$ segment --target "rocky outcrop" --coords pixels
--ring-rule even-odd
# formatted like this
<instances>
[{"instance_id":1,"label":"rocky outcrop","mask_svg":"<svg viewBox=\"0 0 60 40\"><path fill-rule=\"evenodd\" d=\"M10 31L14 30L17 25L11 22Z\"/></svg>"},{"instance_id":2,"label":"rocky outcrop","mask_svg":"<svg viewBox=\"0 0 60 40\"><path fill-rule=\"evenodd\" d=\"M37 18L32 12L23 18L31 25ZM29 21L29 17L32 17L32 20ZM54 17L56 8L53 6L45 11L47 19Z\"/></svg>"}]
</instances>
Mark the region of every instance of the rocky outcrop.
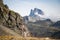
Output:
<instances>
[{"instance_id":1,"label":"rocky outcrop","mask_svg":"<svg viewBox=\"0 0 60 40\"><path fill-rule=\"evenodd\" d=\"M30 22L35 22L40 20L44 20L46 18L44 18L39 15L44 15L44 13L41 9L37 8L33 8L35 9L31 9L29 16L24 16L23 18L26 23L29 21Z\"/></svg>"},{"instance_id":2,"label":"rocky outcrop","mask_svg":"<svg viewBox=\"0 0 60 40\"><path fill-rule=\"evenodd\" d=\"M60 28L60 21L55 22L54 24L50 25L53 26L57 28Z\"/></svg>"},{"instance_id":3,"label":"rocky outcrop","mask_svg":"<svg viewBox=\"0 0 60 40\"><path fill-rule=\"evenodd\" d=\"M12 30L17 33L23 36L28 36L29 34L29 32L26 26L23 22L23 18L17 13L9 9L8 6L3 4L3 2L4 1L0 0L0 25L2 25L3 28L3 26L9 28L11 30ZM1 5L4 5L3 8Z\"/></svg>"},{"instance_id":4,"label":"rocky outcrop","mask_svg":"<svg viewBox=\"0 0 60 40\"><path fill-rule=\"evenodd\" d=\"M56 23L53 22L51 19L48 18L43 18L43 17L39 16L40 14L42 15L42 14L45 14L42 12L43 11L37 8L34 8L34 10L31 10L30 15L28 16L23 17L24 18L24 21L31 33L31 34L33 37L51 37L52 34L54 34L54 32L56 32L56 31L60 31L60 29L59 28L57 28L57 25L58 25L58 27L59 27L60 21ZM52 24L55 24L56 25L56 27L55 26L51 26ZM35 14L37 12L38 15ZM53 36L54 36L54 35Z\"/></svg>"}]
</instances>

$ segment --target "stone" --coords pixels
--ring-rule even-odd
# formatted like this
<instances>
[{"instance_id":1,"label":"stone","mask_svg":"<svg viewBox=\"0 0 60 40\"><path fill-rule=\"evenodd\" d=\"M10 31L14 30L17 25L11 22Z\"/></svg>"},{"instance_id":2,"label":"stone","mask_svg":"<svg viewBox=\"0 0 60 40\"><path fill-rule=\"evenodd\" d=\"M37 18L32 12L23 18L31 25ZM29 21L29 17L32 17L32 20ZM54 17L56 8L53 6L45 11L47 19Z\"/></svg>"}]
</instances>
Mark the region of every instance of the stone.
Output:
<instances>
[{"instance_id":1,"label":"stone","mask_svg":"<svg viewBox=\"0 0 60 40\"><path fill-rule=\"evenodd\" d=\"M26 35L25 36L28 36L27 34L31 34L29 33L28 29L24 23L23 21L23 18L17 13L11 10L9 8L6 8L6 6L4 6L2 7L2 5L4 5L2 0L0 0L0 25L2 25L3 28L3 26L11 30L13 30L16 33L22 36ZM25 34L26 32L27 34ZM23 33L24 35L22 35ZM24 30L26 30L24 31ZM7 6L8 7L8 6ZM25 32L25 33L24 33ZM28 33L27 32L28 32Z\"/></svg>"}]
</instances>

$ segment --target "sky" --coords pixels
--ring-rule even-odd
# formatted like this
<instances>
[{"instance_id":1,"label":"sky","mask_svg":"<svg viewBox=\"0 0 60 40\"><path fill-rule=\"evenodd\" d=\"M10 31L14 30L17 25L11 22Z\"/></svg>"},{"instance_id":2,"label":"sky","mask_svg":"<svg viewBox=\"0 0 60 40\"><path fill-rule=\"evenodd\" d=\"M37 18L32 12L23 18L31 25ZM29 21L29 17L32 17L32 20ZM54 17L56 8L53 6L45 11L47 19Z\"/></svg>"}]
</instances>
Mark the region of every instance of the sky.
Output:
<instances>
[{"instance_id":1,"label":"sky","mask_svg":"<svg viewBox=\"0 0 60 40\"><path fill-rule=\"evenodd\" d=\"M47 18L49 18L54 21L60 20L60 0L3 0L4 4L7 4L9 8L9 9L14 10L14 11L19 13L22 17L24 16L28 16L30 14L30 10L36 8L37 8L41 9L44 13L44 15L42 15L42 17Z\"/></svg>"}]
</instances>

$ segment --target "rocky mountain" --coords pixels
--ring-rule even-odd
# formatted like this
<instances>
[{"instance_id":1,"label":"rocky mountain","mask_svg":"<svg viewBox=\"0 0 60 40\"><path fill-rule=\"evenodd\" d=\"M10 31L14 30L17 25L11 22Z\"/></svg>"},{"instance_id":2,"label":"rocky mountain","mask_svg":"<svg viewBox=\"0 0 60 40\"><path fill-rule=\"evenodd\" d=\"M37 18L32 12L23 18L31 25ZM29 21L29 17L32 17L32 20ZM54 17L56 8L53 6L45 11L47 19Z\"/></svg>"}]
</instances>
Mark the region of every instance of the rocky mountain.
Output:
<instances>
[{"instance_id":1,"label":"rocky mountain","mask_svg":"<svg viewBox=\"0 0 60 40\"><path fill-rule=\"evenodd\" d=\"M36 22L29 22L26 24L31 33L31 34L33 37L52 37L52 38L58 37L59 38L59 36L58 35L59 35L59 33L58 34L56 34L57 36L55 36L54 34L55 34L56 32L60 31L60 28L58 28L57 26L55 27L55 26L49 26L52 25L54 23L50 19L47 19L42 21L40 20L40 21L36 21ZM54 35L54 36L53 35ZM54 36L55 36L55 37Z\"/></svg>"},{"instance_id":2,"label":"rocky mountain","mask_svg":"<svg viewBox=\"0 0 60 40\"><path fill-rule=\"evenodd\" d=\"M55 22L51 25L50 26L57 28L59 28L60 30L60 21L56 21L58 22Z\"/></svg>"},{"instance_id":3,"label":"rocky mountain","mask_svg":"<svg viewBox=\"0 0 60 40\"><path fill-rule=\"evenodd\" d=\"M32 35L33 36L37 36L37 37L41 36L39 37L46 36L51 36L51 34L54 32L50 32L53 30L48 29L49 27L53 22L49 19L45 19L40 17L39 15L44 15L43 11L37 8L34 8L34 10L31 9L30 15L28 16L23 17L25 23L30 31ZM47 35L48 33L49 35ZM36 14L36 12L37 12L37 13ZM38 15L37 16L37 14L38 14ZM43 19L43 20L42 21L42 19ZM47 32L47 30L48 30L48 31Z\"/></svg>"},{"instance_id":4,"label":"rocky mountain","mask_svg":"<svg viewBox=\"0 0 60 40\"><path fill-rule=\"evenodd\" d=\"M54 23L49 19L44 19L46 20L40 20L32 23L37 24L47 26L51 25L52 24Z\"/></svg>"},{"instance_id":5,"label":"rocky mountain","mask_svg":"<svg viewBox=\"0 0 60 40\"><path fill-rule=\"evenodd\" d=\"M4 35L5 33L11 35L12 33L12 35L17 34L21 35L22 36L28 36L30 34L27 27L26 26L23 21L23 18L17 13L9 9L8 6L3 4L3 0L0 0L0 29L1 33L0 31L0 36ZM7 31L8 30L10 31ZM11 32L11 30L12 30L12 31ZM6 33L6 32L7 32L8 33ZM14 33L15 34L13 34L13 33Z\"/></svg>"},{"instance_id":6,"label":"rocky mountain","mask_svg":"<svg viewBox=\"0 0 60 40\"><path fill-rule=\"evenodd\" d=\"M38 37L48 37L49 36L50 37L55 31L56 30L52 28L52 30L50 26L53 22L49 19L45 19L47 20L41 20L34 22L29 22L26 24L32 35Z\"/></svg>"},{"instance_id":7,"label":"rocky mountain","mask_svg":"<svg viewBox=\"0 0 60 40\"><path fill-rule=\"evenodd\" d=\"M41 9L36 8L35 7L33 11L32 8L29 16L27 16L23 17L24 21L27 26L27 27L30 31L32 36L35 37L52 37L52 35L56 32L60 31L60 29L55 27L56 26L50 26L55 23L50 19L48 18L42 18L38 15L44 15L43 11L39 10ZM36 14L36 12L37 12L37 13Z\"/></svg>"},{"instance_id":8,"label":"rocky mountain","mask_svg":"<svg viewBox=\"0 0 60 40\"><path fill-rule=\"evenodd\" d=\"M38 15L44 15L43 11L37 8L35 8L33 9L35 10L31 9L29 16L27 16L23 17L24 21L36 22L37 21L41 19L45 19L43 18L42 18ZM27 19L28 19L28 20L27 21Z\"/></svg>"},{"instance_id":9,"label":"rocky mountain","mask_svg":"<svg viewBox=\"0 0 60 40\"><path fill-rule=\"evenodd\" d=\"M32 8L29 16L34 16L35 18L36 15L36 11L37 13L38 14L43 15L44 14L43 11L37 8L34 8L34 11Z\"/></svg>"},{"instance_id":10,"label":"rocky mountain","mask_svg":"<svg viewBox=\"0 0 60 40\"><path fill-rule=\"evenodd\" d=\"M43 24L51 24L52 23L51 19L47 18L43 18L38 15L42 15L40 16L44 15L43 11L40 9L36 8L35 7L33 11L31 8L31 11L29 15L30 16L24 16L23 18L25 23L32 22L32 23Z\"/></svg>"},{"instance_id":11,"label":"rocky mountain","mask_svg":"<svg viewBox=\"0 0 60 40\"><path fill-rule=\"evenodd\" d=\"M57 28L60 28L60 21L55 22L54 24L50 25L53 26Z\"/></svg>"},{"instance_id":12,"label":"rocky mountain","mask_svg":"<svg viewBox=\"0 0 60 40\"><path fill-rule=\"evenodd\" d=\"M10 8L6 5L4 5L2 0L0 0L0 36L6 36L4 35L10 36L8 35L17 36L19 39L19 36L26 36L24 37L28 36L39 37L56 37L60 38L57 34L60 34L60 29L58 28L57 28L50 26L53 22L49 19L40 20L41 18L41 17L35 14L37 11L38 13L36 14L43 15L43 13L40 9L36 8L33 9L35 10L31 10L31 14L28 16L22 17L17 13L9 9ZM58 21L57 23L59 23ZM43 19L44 18L42 18L42 19ZM55 34L56 34L56 35L55 36ZM15 36L15 38L16 38L16 37ZM24 38L24 40L25 40L25 39ZM27 40L28 40L28 39L27 38ZM31 40L31 39L30 38L30 40ZM33 40L33 39L32 38L32 40ZM40 40L40 39L39 38L39 40Z\"/></svg>"}]
</instances>

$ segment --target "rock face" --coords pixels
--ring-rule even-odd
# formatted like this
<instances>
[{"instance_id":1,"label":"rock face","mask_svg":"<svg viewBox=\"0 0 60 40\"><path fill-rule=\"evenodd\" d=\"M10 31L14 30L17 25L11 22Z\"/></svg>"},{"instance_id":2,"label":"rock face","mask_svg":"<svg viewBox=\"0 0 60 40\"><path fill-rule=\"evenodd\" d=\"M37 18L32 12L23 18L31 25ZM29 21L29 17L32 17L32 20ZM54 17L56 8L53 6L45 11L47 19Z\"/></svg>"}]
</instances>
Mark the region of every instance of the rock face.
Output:
<instances>
[{"instance_id":1,"label":"rock face","mask_svg":"<svg viewBox=\"0 0 60 40\"><path fill-rule=\"evenodd\" d=\"M36 16L35 14L37 11L37 14L39 14L43 15L44 14L43 11L37 8L33 8L35 9L33 11L32 8L29 16Z\"/></svg>"},{"instance_id":2,"label":"rock face","mask_svg":"<svg viewBox=\"0 0 60 40\"><path fill-rule=\"evenodd\" d=\"M53 24L51 25L54 26L57 28L60 28L60 21L58 21Z\"/></svg>"},{"instance_id":3,"label":"rock face","mask_svg":"<svg viewBox=\"0 0 60 40\"><path fill-rule=\"evenodd\" d=\"M35 7L33 11L32 8L29 16L29 18L28 16L29 21L35 22L41 19L42 18L38 15L44 15L43 11L40 9L36 8Z\"/></svg>"},{"instance_id":4,"label":"rock face","mask_svg":"<svg viewBox=\"0 0 60 40\"><path fill-rule=\"evenodd\" d=\"M43 11L42 10L38 8L33 8L35 9L31 9L29 16L27 16L23 17L24 20L27 24L28 20L30 22L35 22L41 20L41 19L44 20L44 18L40 17L40 15L44 15Z\"/></svg>"},{"instance_id":5,"label":"rock face","mask_svg":"<svg viewBox=\"0 0 60 40\"><path fill-rule=\"evenodd\" d=\"M52 24L52 23L53 22L48 19L45 20L42 20L34 22L29 22L26 24L28 27L32 35L32 36L39 37L50 37L53 33L54 32L56 31L49 26Z\"/></svg>"},{"instance_id":6,"label":"rock face","mask_svg":"<svg viewBox=\"0 0 60 40\"><path fill-rule=\"evenodd\" d=\"M54 34L55 32L60 31L60 28L57 28L57 26L60 27L59 24L60 24L60 21L57 22L55 23L51 19L48 18L43 18L43 17L39 16L40 14L43 14L43 12L40 9L37 8L34 8L34 10L31 10L30 15L28 16L23 17L24 18L24 21L27 26L30 32L31 32L31 34L33 37L50 37L53 36L54 37ZM39 14L39 15L37 15L34 13L39 12L37 14ZM55 26L52 25L53 23ZM56 34L57 36L59 36ZM51 26L52 25L52 26ZM56 27L55 26L56 26Z\"/></svg>"},{"instance_id":7,"label":"rock face","mask_svg":"<svg viewBox=\"0 0 60 40\"><path fill-rule=\"evenodd\" d=\"M0 0L0 25L2 25L11 30L12 30L17 33L23 36L28 36L29 34L29 32L26 26L23 22L23 18L17 13L9 9L7 5L4 5L2 0ZM3 4L3 8L2 6Z\"/></svg>"}]
</instances>

